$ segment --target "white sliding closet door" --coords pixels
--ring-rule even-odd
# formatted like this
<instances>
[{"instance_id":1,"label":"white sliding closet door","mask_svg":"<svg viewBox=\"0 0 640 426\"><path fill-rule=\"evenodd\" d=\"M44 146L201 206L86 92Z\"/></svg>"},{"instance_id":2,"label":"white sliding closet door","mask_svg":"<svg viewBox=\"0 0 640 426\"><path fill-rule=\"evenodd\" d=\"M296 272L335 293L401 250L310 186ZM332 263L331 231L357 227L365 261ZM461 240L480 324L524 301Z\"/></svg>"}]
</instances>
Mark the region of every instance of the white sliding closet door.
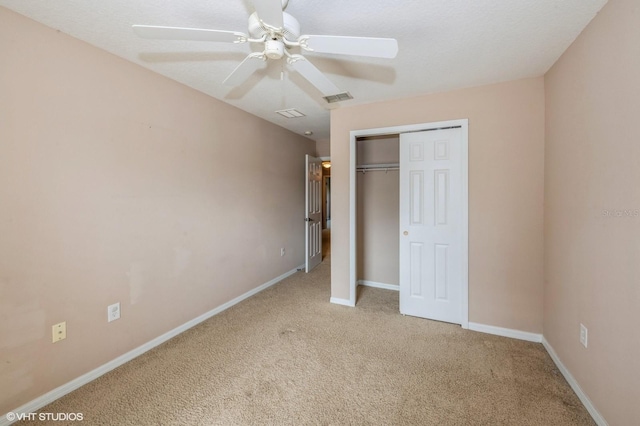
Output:
<instances>
[{"instance_id":1,"label":"white sliding closet door","mask_svg":"<svg viewBox=\"0 0 640 426\"><path fill-rule=\"evenodd\" d=\"M462 129L456 128L400 134L400 310L403 314L459 324L463 323L463 287L466 283L467 240L466 235L466 185L462 182L466 175L466 153L463 149Z\"/></svg>"}]
</instances>

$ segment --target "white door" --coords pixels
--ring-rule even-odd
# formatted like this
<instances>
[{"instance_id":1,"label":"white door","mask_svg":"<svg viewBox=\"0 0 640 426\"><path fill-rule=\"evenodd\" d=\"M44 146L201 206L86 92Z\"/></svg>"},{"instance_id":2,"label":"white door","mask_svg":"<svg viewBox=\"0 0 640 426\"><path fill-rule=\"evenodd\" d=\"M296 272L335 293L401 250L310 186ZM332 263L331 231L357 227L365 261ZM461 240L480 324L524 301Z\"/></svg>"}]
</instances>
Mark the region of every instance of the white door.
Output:
<instances>
[{"instance_id":1,"label":"white door","mask_svg":"<svg viewBox=\"0 0 640 426\"><path fill-rule=\"evenodd\" d=\"M318 265L322 260L322 189L321 185L322 181L322 162L320 159L306 155L306 215L305 219L306 225L306 259L305 266L306 272L310 271Z\"/></svg>"},{"instance_id":2,"label":"white door","mask_svg":"<svg viewBox=\"0 0 640 426\"><path fill-rule=\"evenodd\" d=\"M458 128L437 130L400 134L400 310L402 314L461 324L463 319L462 289L466 258L466 229L464 225L466 204L466 189L463 190L463 178L466 174L466 157L462 150L462 130Z\"/></svg>"}]
</instances>

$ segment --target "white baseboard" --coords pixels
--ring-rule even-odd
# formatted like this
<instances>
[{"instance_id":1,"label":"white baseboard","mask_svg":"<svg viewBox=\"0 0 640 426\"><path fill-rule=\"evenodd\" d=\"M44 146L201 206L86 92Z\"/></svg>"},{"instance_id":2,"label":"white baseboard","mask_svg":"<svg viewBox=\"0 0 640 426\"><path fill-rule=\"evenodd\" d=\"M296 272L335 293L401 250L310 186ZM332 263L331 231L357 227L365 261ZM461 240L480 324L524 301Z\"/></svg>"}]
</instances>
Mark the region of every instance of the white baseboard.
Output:
<instances>
[{"instance_id":1,"label":"white baseboard","mask_svg":"<svg viewBox=\"0 0 640 426\"><path fill-rule=\"evenodd\" d=\"M369 287L379 288L388 290L399 291L399 285L390 284L371 281L365 280L358 280L356 284Z\"/></svg>"},{"instance_id":2,"label":"white baseboard","mask_svg":"<svg viewBox=\"0 0 640 426\"><path fill-rule=\"evenodd\" d=\"M138 347L99 367L13 410L11 413L32 413L54 401L133 359L189 329L250 297L292 275L298 271L300 267L297 267L217 307ZM17 420L9 421L5 413L0 419L0 426L5 426L13 423Z\"/></svg>"},{"instance_id":3,"label":"white baseboard","mask_svg":"<svg viewBox=\"0 0 640 426\"><path fill-rule=\"evenodd\" d=\"M493 326L478 323L468 322L468 329L474 331L506 337L538 343L542 343L542 334L540 334L505 328Z\"/></svg>"},{"instance_id":4,"label":"white baseboard","mask_svg":"<svg viewBox=\"0 0 640 426\"><path fill-rule=\"evenodd\" d=\"M330 299L330 303L335 304L347 306L351 307L355 307L355 304L353 303L348 299L344 299L332 297Z\"/></svg>"},{"instance_id":5,"label":"white baseboard","mask_svg":"<svg viewBox=\"0 0 640 426\"><path fill-rule=\"evenodd\" d=\"M572 375L562 362L552 347L544 337L543 335L539 334L504 328L469 322L469 329L475 331L528 341L538 343L542 343L548 353L558 368L596 423L598 426L608 426L608 424L602 415L598 411Z\"/></svg>"},{"instance_id":6,"label":"white baseboard","mask_svg":"<svg viewBox=\"0 0 640 426\"><path fill-rule=\"evenodd\" d=\"M558 368L592 417L598 426L608 426L608 424L602 415L597 410L586 394L581 388L576 380L562 362L548 341L543 336L542 343L543 345Z\"/></svg>"}]
</instances>

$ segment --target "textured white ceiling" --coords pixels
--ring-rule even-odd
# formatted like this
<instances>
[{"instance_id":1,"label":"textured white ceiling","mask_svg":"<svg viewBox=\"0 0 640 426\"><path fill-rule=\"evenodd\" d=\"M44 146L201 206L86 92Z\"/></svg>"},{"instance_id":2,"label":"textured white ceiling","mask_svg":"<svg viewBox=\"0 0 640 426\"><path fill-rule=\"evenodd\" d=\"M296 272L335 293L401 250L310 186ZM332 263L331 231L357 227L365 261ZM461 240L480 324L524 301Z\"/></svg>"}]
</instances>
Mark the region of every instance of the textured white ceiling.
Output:
<instances>
[{"instance_id":1,"label":"textured white ceiling","mask_svg":"<svg viewBox=\"0 0 640 426\"><path fill-rule=\"evenodd\" d=\"M247 17L253 10L250 0L0 0L1 5L68 34L300 134L307 130L314 131L312 139L329 139L329 108L418 95L542 75L547 71L608 0L290 0L287 11L299 20L303 34L388 37L398 39L399 53L396 59L378 59L310 53L304 54L340 88L351 93L355 99L337 104L328 105L314 88L296 73L287 71L283 60L269 61L267 66L238 87L232 88L220 84L253 48L249 45L188 41L145 40L137 37L130 27L135 24L203 28L247 32ZM274 112L286 108L295 108L307 115L303 118L287 120ZM279 79L284 68L285 79Z\"/></svg>"}]
</instances>

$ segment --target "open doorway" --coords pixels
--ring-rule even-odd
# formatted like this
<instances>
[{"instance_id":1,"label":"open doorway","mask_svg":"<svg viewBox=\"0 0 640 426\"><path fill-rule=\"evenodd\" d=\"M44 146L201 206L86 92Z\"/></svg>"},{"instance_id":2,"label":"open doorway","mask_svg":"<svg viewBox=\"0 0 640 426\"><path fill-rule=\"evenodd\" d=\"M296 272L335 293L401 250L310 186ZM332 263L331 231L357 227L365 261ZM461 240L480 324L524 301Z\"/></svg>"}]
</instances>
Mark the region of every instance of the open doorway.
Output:
<instances>
[{"instance_id":1,"label":"open doorway","mask_svg":"<svg viewBox=\"0 0 640 426\"><path fill-rule=\"evenodd\" d=\"M323 157L322 160L322 217L322 261L330 261L331 245L331 163L329 158Z\"/></svg>"},{"instance_id":2,"label":"open doorway","mask_svg":"<svg viewBox=\"0 0 640 426\"><path fill-rule=\"evenodd\" d=\"M331 175L323 175L323 229L331 229Z\"/></svg>"}]
</instances>

